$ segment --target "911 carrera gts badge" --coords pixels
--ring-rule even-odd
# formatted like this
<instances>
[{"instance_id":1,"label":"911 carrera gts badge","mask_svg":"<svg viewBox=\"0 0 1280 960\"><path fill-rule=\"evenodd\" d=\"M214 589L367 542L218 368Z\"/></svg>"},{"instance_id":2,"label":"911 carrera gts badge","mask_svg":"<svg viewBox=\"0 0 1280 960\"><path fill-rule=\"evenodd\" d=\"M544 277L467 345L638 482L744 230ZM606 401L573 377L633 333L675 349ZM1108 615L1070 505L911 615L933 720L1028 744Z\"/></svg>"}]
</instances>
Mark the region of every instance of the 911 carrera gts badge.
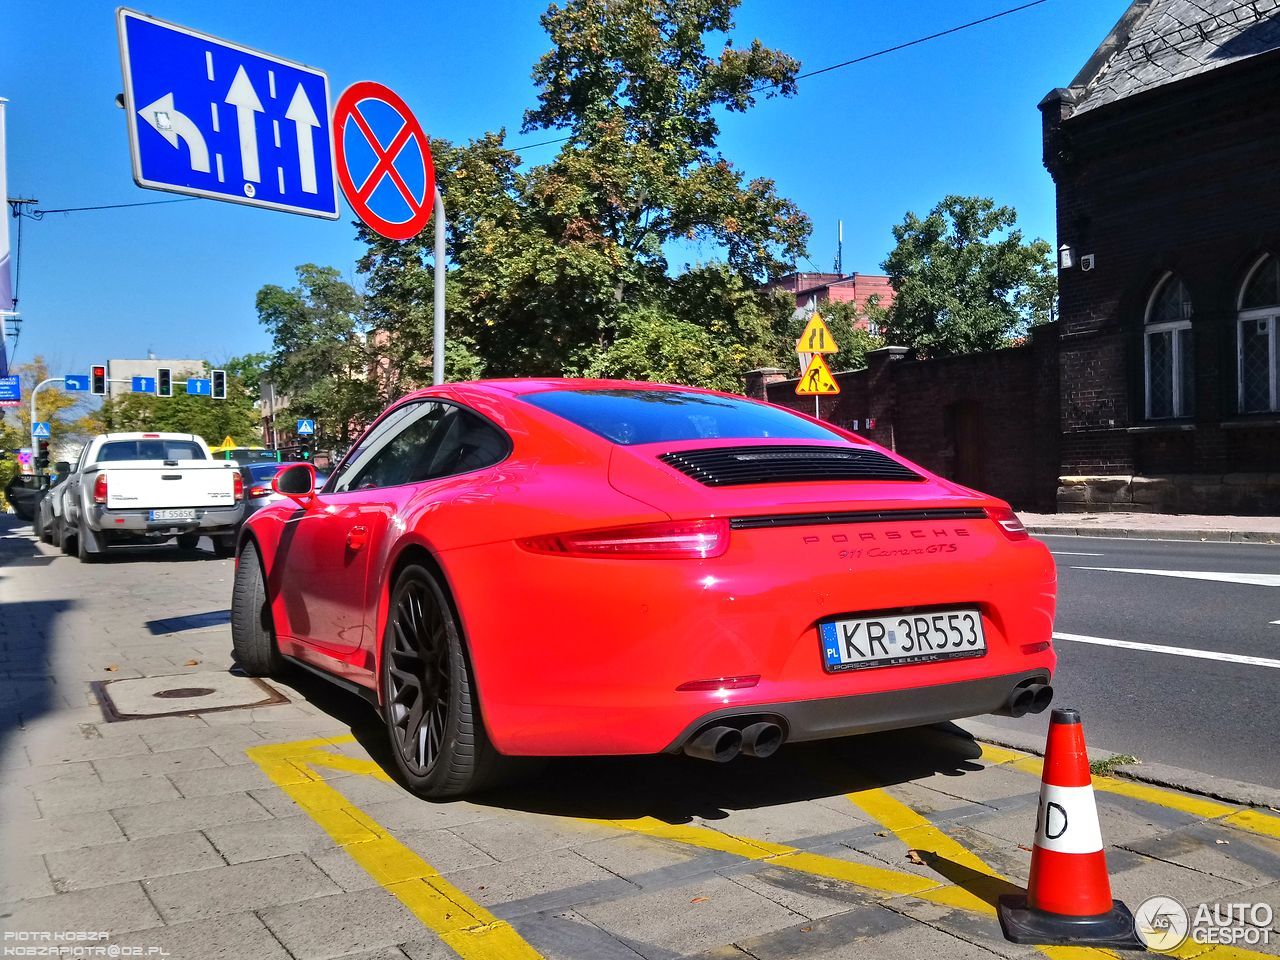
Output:
<instances>
[{"instance_id":1,"label":"911 carrera gts badge","mask_svg":"<svg viewBox=\"0 0 1280 960\"><path fill-rule=\"evenodd\" d=\"M867 558L873 559L900 556L922 556L957 552L959 546L951 540L970 538L971 532L966 528L930 527L919 527L910 529L897 529L885 531L860 531L848 534L842 533L829 535L829 542L848 546L839 551L838 555L841 560ZM821 544L826 538L818 535L809 534L802 536L805 544Z\"/></svg>"}]
</instances>

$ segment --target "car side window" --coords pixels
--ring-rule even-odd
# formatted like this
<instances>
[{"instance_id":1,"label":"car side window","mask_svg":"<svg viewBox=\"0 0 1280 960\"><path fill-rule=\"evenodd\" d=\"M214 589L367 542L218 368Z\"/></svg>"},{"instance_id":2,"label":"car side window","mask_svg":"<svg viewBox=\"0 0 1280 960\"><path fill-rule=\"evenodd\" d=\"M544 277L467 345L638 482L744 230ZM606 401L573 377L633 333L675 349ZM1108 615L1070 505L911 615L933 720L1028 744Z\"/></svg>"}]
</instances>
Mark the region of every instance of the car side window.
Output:
<instances>
[{"instance_id":1,"label":"car side window","mask_svg":"<svg viewBox=\"0 0 1280 960\"><path fill-rule=\"evenodd\" d=\"M341 469L332 488L334 492L385 487L425 481L490 466L505 457L510 446L506 436L478 416L451 404L428 401L409 405L396 411L351 455Z\"/></svg>"}]
</instances>

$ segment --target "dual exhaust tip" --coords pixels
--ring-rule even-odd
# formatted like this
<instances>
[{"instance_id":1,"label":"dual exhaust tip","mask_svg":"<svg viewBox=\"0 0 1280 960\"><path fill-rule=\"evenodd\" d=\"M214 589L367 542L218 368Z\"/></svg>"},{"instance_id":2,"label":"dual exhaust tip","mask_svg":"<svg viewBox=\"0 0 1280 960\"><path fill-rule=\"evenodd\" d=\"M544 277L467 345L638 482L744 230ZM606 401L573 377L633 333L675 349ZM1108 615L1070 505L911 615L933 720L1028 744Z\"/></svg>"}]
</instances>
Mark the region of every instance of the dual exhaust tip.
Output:
<instances>
[{"instance_id":1,"label":"dual exhaust tip","mask_svg":"<svg viewBox=\"0 0 1280 960\"><path fill-rule=\"evenodd\" d=\"M741 729L725 725L716 725L702 730L684 746L683 751L689 756L721 763L729 762L741 754L762 759L773 755L782 744L785 737L780 725L770 721L760 721L749 724Z\"/></svg>"},{"instance_id":2,"label":"dual exhaust tip","mask_svg":"<svg viewBox=\"0 0 1280 960\"><path fill-rule=\"evenodd\" d=\"M1004 706L998 713L1015 718L1022 717L1029 713L1039 714L1049 707L1053 696L1053 689L1051 685L1043 683L1033 683L1015 688L1010 694Z\"/></svg>"}]
</instances>

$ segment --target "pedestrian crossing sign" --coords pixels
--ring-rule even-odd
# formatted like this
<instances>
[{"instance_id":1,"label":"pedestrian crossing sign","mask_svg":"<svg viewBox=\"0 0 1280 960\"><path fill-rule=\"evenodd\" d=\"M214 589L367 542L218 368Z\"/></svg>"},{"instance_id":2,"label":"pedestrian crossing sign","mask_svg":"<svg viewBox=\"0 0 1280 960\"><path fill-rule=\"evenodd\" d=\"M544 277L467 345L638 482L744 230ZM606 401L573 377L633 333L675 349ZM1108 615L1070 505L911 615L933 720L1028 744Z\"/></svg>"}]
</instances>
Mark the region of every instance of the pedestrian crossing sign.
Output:
<instances>
[{"instance_id":1,"label":"pedestrian crossing sign","mask_svg":"<svg viewBox=\"0 0 1280 960\"><path fill-rule=\"evenodd\" d=\"M822 354L814 354L807 369L798 381L795 389L796 395L807 396L833 395L840 393L840 388Z\"/></svg>"}]
</instances>

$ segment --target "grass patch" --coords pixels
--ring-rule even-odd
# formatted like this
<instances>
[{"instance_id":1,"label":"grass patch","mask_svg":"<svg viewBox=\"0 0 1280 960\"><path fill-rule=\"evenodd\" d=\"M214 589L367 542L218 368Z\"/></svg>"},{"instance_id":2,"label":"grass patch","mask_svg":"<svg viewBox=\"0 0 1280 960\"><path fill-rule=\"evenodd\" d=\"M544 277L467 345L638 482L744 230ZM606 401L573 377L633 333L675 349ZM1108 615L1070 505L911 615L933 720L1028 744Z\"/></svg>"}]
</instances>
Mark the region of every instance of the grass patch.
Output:
<instances>
[{"instance_id":1,"label":"grass patch","mask_svg":"<svg viewBox=\"0 0 1280 960\"><path fill-rule=\"evenodd\" d=\"M1090 773L1095 776L1109 776L1117 767L1141 762L1135 755L1119 754L1103 760L1094 761L1090 765Z\"/></svg>"}]
</instances>

